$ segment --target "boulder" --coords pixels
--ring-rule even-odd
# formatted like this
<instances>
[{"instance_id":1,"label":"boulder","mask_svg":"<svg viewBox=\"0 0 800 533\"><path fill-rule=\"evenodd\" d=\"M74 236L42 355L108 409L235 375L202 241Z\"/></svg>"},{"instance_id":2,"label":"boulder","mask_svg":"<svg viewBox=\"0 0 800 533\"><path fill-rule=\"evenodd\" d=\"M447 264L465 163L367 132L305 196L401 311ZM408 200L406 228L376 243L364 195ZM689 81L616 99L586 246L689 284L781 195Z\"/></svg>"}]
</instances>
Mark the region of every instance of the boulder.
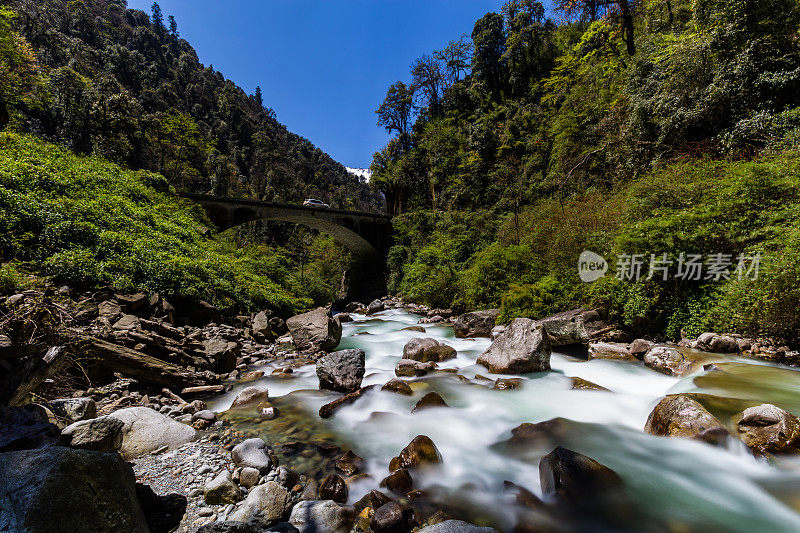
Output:
<instances>
[{"instance_id":1,"label":"boulder","mask_svg":"<svg viewBox=\"0 0 800 533\"><path fill-rule=\"evenodd\" d=\"M265 311L261 311L254 316L252 322L252 330L255 338L260 341L272 340L275 336L273 333L270 321L272 316Z\"/></svg>"},{"instance_id":2,"label":"boulder","mask_svg":"<svg viewBox=\"0 0 800 533\"><path fill-rule=\"evenodd\" d=\"M671 436L692 438L716 444L729 435L727 430L718 419L711 414L699 403L688 395L678 394L665 397L657 404L649 416L644 429L647 433L660 436Z\"/></svg>"},{"instance_id":3,"label":"boulder","mask_svg":"<svg viewBox=\"0 0 800 533\"><path fill-rule=\"evenodd\" d=\"M409 396L413 395L413 391L409 385L404 380L397 378L393 378L388 382L381 387L381 391L387 391Z\"/></svg>"},{"instance_id":4,"label":"boulder","mask_svg":"<svg viewBox=\"0 0 800 533\"><path fill-rule=\"evenodd\" d=\"M260 472L256 469L251 467L243 467L239 474L239 483L244 487L249 489L257 485L260 480L261 476Z\"/></svg>"},{"instance_id":5,"label":"boulder","mask_svg":"<svg viewBox=\"0 0 800 533\"><path fill-rule=\"evenodd\" d=\"M480 527L464 521L450 519L418 529L416 533L497 533L496 529L489 527Z\"/></svg>"},{"instance_id":6,"label":"boulder","mask_svg":"<svg viewBox=\"0 0 800 533\"><path fill-rule=\"evenodd\" d=\"M346 484L343 478L335 474L330 474L323 479L318 488L318 495L321 500L332 500L338 503L346 503L349 492Z\"/></svg>"},{"instance_id":7,"label":"boulder","mask_svg":"<svg viewBox=\"0 0 800 533\"><path fill-rule=\"evenodd\" d=\"M418 377L423 376L436 369L435 364L430 362L420 362L408 359L401 359L397 364L395 368L395 374L399 377Z\"/></svg>"},{"instance_id":8,"label":"boulder","mask_svg":"<svg viewBox=\"0 0 800 533\"><path fill-rule=\"evenodd\" d=\"M336 319L331 317L330 312L324 308L318 308L312 311L291 317L286 321L286 325L292 337L294 345L300 350L309 350L317 348L327 351L334 350L341 340L341 323Z\"/></svg>"},{"instance_id":9,"label":"boulder","mask_svg":"<svg viewBox=\"0 0 800 533\"><path fill-rule=\"evenodd\" d=\"M262 475L268 473L272 467L272 462L269 456L267 444L260 438L252 438L244 441L234 447L232 451L232 459L237 466L254 468L260 471Z\"/></svg>"},{"instance_id":10,"label":"boulder","mask_svg":"<svg viewBox=\"0 0 800 533\"><path fill-rule=\"evenodd\" d=\"M204 495L204 500L207 504L216 505L236 503L242 500L243 494L237 485L232 480L231 474L228 470L224 470L206 484L203 489Z\"/></svg>"},{"instance_id":11,"label":"boulder","mask_svg":"<svg viewBox=\"0 0 800 533\"><path fill-rule=\"evenodd\" d=\"M493 388L495 390L515 390L521 388L523 384L523 380L520 378L500 378L495 381Z\"/></svg>"},{"instance_id":12,"label":"boulder","mask_svg":"<svg viewBox=\"0 0 800 533\"><path fill-rule=\"evenodd\" d=\"M377 299L372 301L369 305L367 305L365 314L368 316L382 311L386 308L384 304L381 300Z\"/></svg>"},{"instance_id":13,"label":"boulder","mask_svg":"<svg viewBox=\"0 0 800 533\"><path fill-rule=\"evenodd\" d=\"M107 415L96 419L78 421L68 426L62 431L60 440L63 445L73 448L102 452L115 452L121 448L123 437L122 431L125 424L120 420Z\"/></svg>"},{"instance_id":14,"label":"boulder","mask_svg":"<svg viewBox=\"0 0 800 533\"><path fill-rule=\"evenodd\" d=\"M232 403L231 408L234 408L269 400L269 390L265 387L251 386L245 388L240 391Z\"/></svg>"},{"instance_id":15,"label":"boulder","mask_svg":"<svg viewBox=\"0 0 800 533\"><path fill-rule=\"evenodd\" d=\"M49 533L54 532L89 533L104 531L115 531L135 533L147 533L149 528L137 497L133 470L118 454L102 453L56 446L42 449L0 453L0 531L11 532Z\"/></svg>"},{"instance_id":16,"label":"boulder","mask_svg":"<svg viewBox=\"0 0 800 533\"><path fill-rule=\"evenodd\" d=\"M278 317L273 317L269 319L269 324L272 332L276 335L282 335L288 331L285 322L282 318Z\"/></svg>"},{"instance_id":17,"label":"boulder","mask_svg":"<svg viewBox=\"0 0 800 533\"><path fill-rule=\"evenodd\" d=\"M220 373L229 373L236 369L237 361L240 351L239 344L218 338L205 340L203 344L205 349L206 354L214 363L215 370Z\"/></svg>"},{"instance_id":18,"label":"boulder","mask_svg":"<svg viewBox=\"0 0 800 533\"><path fill-rule=\"evenodd\" d=\"M122 421L124 425L122 429L123 439L120 451L126 459L136 458L166 446L170 449L174 449L196 438L196 430L186 425L147 407L130 407L113 412L110 416Z\"/></svg>"},{"instance_id":19,"label":"boulder","mask_svg":"<svg viewBox=\"0 0 800 533\"><path fill-rule=\"evenodd\" d=\"M403 359L409 359L424 362L439 362L456 357L456 350L449 346L439 342L432 338L415 338L408 341L403 348Z\"/></svg>"},{"instance_id":20,"label":"boulder","mask_svg":"<svg viewBox=\"0 0 800 533\"><path fill-rule=\"evenodd\" d=\"M16 451L39 448L53 445L58 441L60 432L58 427L49 421L46 412L37 405L31 404L20 407L0 406L0 452Z\"/></svg>"},{"instance_id":21,"label":"boulder","mask_svg":"<svg viewBox=\"0 0 800 533\"><path fill-rule=\"evenodd\" d=\"M289 522L301 533L349 533L355 517L355 509L350 506L341 505L331 500L312 500L298 502L292 510Z\"/></svg>"},{"instance_id":22,"label":"boulder","mask_svg":"<svg viewBox=\"0 0 800 533\"><path fill-rule=\"evenodd\" d=\"M453 326L455 336L460 338L473 337L491 337L493 327L500 312L499 308L465 313L459 316Z\"/></svg>"},{"instance_id":23,"label":"boulder","mask_svg":"<svg viewBox=\"0 0 800 533\"><path fill-rule=\"evenodd\" d=\"M654 346L644 355L643 359L645 366L662 373L673 376L681 376L687 374L691 370L693 361L687 359L682 350L677 348L666 346Z\"/></svg>"},{"instance_id":24,"label":"boulder","mask_svg":"<svg viewBox=\"0 0 800 533\"><path fill-rule=\"evenodd\" d=\"M376 509L383 505L392 501L390 498L381 492L376 490L372 490L355 503L354 506L355 510L359 513L367 507L371 507L372 509Z\"/></svg>"},{"instance_id":25,"label":"boulder","mask_svg":"<svg viewBox=\"0 0 800 533\"><path fill-rule=\"evenodd\" d=\"M231 516L231 520L245 522L256 521L267 527L284 518L291 506L291 494L281 484L274 481L269 481L252 489L245 500Z\"/></svg>"},{"instance_id":26,"label":"boulder","mask_svg":"<svg viewBox=\"0 0 800 533\"><path fill-rule=\"evenodd\" d=\"M150 298L145 294L141 293L131 294L132 295L115 294L115 298L120 305L124 308L126 312L131 313L141 310L149 304Z\"/></svg>"},{"instance_id":27,"label":"boulder","mask_svg":"<svg viewBox=\"0 0 800 533\"><path fill-rule=\"evenodd\" d=\"M98 315L109 320L109 322L114 322L120 317L122 313L121 306L117 302L110 300L102 302L98 305Z\"/></svg>"},{"instance_id":28,"label":"boulder","mask_svg":"<svg viewBox=\"0 0 800 533\"><path fill-rule=\"evenodd\" d=\"M598 504L599 500L609 496L609 493L622 490L624 486L622 479L612 470L589 457L559 446L542 458L539 465L540 481L543 497L578 507L594 506Z\"/></svg>"},{"instance_id":29,"label":"boulder","mask_svg":"<svg viewBox=\"0 0 800 533\"><path fill-rule=\"evenodd\" d=\"M121 331L131 331L129 330L139 329L140 324L140 320L137 316L128 314L123 314L113 325L113 329Z\"/></svg>"},{"instance_id":30,"label":"boulder","mask_svg":"<svg viewBox=\"0 0 800 533\"><path fill-rule=\"evenodd\" d=\"M650 348L654 346L653 342L642 339L636 339L629 345L629 352L636 358L641 360Z\"/></svg>"},{"instance_id":31,"label":"boulder","mask_svg":"<svg viewBox=\"0 0 800 533\"><path fill-rule=\"evenodd\" d=\"M574 390L582 390L605 391L609 391L609 389L596 384L592 382L579 377L571 377L572 384L571 388Z\"/></svg>"},{"instance_id":32,"label":"boulder","mask_svg":"<svg viewBox=\"0 0 800 533\"><path fill-rule=\"evenodd\" d=\"M699 349L711 352L720 353L737 353L740 351L739 344L735 338L724 335L720 335L710 332L705 332L696 338L696 345Z\"/></svg>"},{"instance_id":33,"label":"boulder","mask_svg":"<svg viewBox=\"0 0 800 533\"><path fill-rule=\"evenodd\" d=\"M317 361L316 368L320 389L324 389L347 393L359 390L365 371L365 351L358 349L350 349L333 352L324 356Z\"/></svg>"},{"instance_id":34,"label":"boulder","mask_svg":"<svg viewBox=\"0 0 800 533\"><path fill-rule=\"evenodd\" d=\"M439 394L438 392L432 391L423 396L415 405L412 409L412 413L429 408L436 407L450 407L445 401Z\"/></svg>"},{"instance_id":35,"label":"boulder","mask_svg":"<svg viewBox=\"0 0 800 533\"><path fill-rule=\"evenodd\" d=\"M97 416L96 403L92 398L66 398L51 400L48 404L53 413L60 418L64 419L71 423L94 418Z\"/></svg>"},{"instance_id":36,"label":"boulder","mask_svg":"<svg viewBox=\"0 0 800 533\"><path fill-rule=\"evenodd\" d=\"M732 418L738 436L751 450L755 455L800 453L800 420L799 418L772 404L762 404L745 410Z\"/></svg>"},{"instance_id":37,"label":"boulder","mask_svg":"<svg viewBox=\"0 0 800 533\"><path fill-rule=\"evenodd\" d=\"M349 450L343 454L335 461L334 466L336 470L347 476L351 476L366 469L367 464L365 460L354 453L350 450Z\"/></svg>"},{"instance_id":38,"label":"boulder","mask_svg":"<svg viewBox=\"0 0 800 533\"><path fill-rule=\"evenodd\" d=\"M400 453L397 457L393 458L390 462L389 469L393 471L399 468L413 469L441 463L442 459L441 455L432 440L428 437L424 435L419 435L412 440Z\"/></svg>"},{"instance_id":39,"label":"boulder","mask_svg":"<svg viewBox=\"0 0 800 533\"><path fill-rule=\"evenodd\" d=\"M409 507L400 504L396 502L389 502L375 509L371 522L371 528L377 533L398 533L408 531L416 524L414 517L414 511Z\"/></svg>"},{"instance_id":40,"label":"boulder","mask_svg":"<svg viewBox=\"0 0 800 533\"><path fill-rule=\"evenodd\" d=\"M594 342L596 343L590 343L588 349L588 360L599 359L604 359L623 360L630 361L635 360L635 357L631 354L626 345L618 343Z\"/></svg>"},{"instance_id":41,"label":"boulder","mask_svg":"<svg viewBox=\"0 0 800 533\"><path fill-rule=\"evenodd\" d=\"M380 487L385 487L391 491L401 495L406 495L413 487L413 480L408 470L404 468L398 468L390 473L389 475L380 482Z\"/></svg>"},{"instance_id":42,"label":"boulder","mask_svg":"<svg viewBox=\"0 0 800 533\"><path fill-rule=\"evenodd\" d=\"M595 310L587 310L583 308L573 310L553 315L537 321L537 324L542 326L550 338L551 346L555 347L581 343L586 344L602 330L606 329L606 325L600 318L599 313Z\"/></svg>"},{"instance_id":43,"label":"boulder","mask_svg":"<svg viewBox=\"0 0 800 533\"><path fill-rule=\"evenodd\" d=\"M509 325L505 332L495 339L487 350L478 358L477 363L484 365L493 373L520 374L545 371L550 369L551 348L549 339L543 328L530 319L518 318Z\"/></svg>"}]
</instances>

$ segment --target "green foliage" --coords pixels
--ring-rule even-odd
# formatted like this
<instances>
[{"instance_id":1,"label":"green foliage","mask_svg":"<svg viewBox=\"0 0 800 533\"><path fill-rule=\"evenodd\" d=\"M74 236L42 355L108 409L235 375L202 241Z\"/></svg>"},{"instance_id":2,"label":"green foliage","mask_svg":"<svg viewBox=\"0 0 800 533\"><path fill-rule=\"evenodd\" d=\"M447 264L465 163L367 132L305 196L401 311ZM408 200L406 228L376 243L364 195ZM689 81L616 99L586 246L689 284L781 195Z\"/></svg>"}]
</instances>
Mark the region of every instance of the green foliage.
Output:
<instances>
[{"instance_id":1,"label":"green foliage","mask_svg":"<svg viewBox=\"0 0 800 533\"><path fill-rule=\"evenodd\" d=\"M14 265L10 263L0 265L0 294L4 295L13 293L23 286L22 276L18 272Z\"/></svg>"},{"instance_id":2,"label":"green foliage","mask_svg":"<svg viewBox=\"0 0 800 533\"><path fill-rule=\"evenodd\" d=\"M242 244L223 239L212 240L202 235L207 222L197 206L181 200L163 186L163 177L146 172L127 171L98 158L78 157L63 149L23 136L4 134L0 139L0 256L28 262L35 269L57 282L80 286L108 286L121 291L141 290L196 300L204 299L223 307L236 304L245 309L269 307L285 314L311 305L312 299L295 294L307 294L294 277L292 264L285 255L262 246Z\"/></svg>"},{"instance_id":3,"label":"green foliage","mask_svg":"<svg viewBox=\"0 0 800 533\"><path fill-rule=\"evenodd\" d=\"M566 287L553 276L548 275L531 284L519 285L514 283L502 296L501 311L498 317L498 323L507 323L515 318L522 317L540 319L564 310L574 305L575 300L569 296Z\"/></svg>"}]
</instances>

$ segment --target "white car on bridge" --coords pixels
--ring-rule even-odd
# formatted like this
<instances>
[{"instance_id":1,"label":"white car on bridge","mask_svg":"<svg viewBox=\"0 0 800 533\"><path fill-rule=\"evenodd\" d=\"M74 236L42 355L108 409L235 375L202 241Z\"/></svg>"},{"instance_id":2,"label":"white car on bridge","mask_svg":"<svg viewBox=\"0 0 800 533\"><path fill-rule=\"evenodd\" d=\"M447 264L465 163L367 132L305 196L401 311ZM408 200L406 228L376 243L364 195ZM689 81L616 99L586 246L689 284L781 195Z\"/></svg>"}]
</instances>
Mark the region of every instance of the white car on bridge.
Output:
<instances>
[{"instance_id":1,"label":"white car on bridge","mask_svg":"<svg viewBox=\"0 0 800 533\"><path fill-rule=\"evenodd\" d=\"M330 205L327 204L319 200L315 199L307 199L301 204L305 207L322 208L330 208Z\"/></svg>"}]
</instances>

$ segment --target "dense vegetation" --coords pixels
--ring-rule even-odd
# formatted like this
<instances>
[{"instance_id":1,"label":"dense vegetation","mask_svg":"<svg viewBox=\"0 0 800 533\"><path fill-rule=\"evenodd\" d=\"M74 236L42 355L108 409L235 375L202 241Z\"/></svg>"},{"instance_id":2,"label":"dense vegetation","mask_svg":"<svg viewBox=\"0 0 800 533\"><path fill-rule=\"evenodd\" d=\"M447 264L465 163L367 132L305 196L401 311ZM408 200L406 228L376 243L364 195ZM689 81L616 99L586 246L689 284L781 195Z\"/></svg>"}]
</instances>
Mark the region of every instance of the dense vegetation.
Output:
<instances>
[{"instance_id":1,"label":"dense vegetation","mask_svg":"<svg viewBox=\"0 0 800 533\"><path fill-rule=\"evenodd\" d=\"M578 304L599 304L633 331L679 336L681 328L693 334L710 327L797 339L800 331L800 245L797 216L800 188L797 171L800 130L800 4L795 0L670 0L613 1L567 0L556 2L561 23L548 19L543 5L531 0L510 0L500 13L490 13L476 22L472 35L412 63L410 83L393 83L378 113L379 123L398 135L373 159L373 182L385 192L390 209L395 212L398 241L390 256L392 289L432 305L459 309L501 306L503 321L518 316L537 317ZM732 262L729 279L705 279L710 263L700 280L675 280L679 254L722 255ZM580 282L577 270L578 255L587 248L607 258L612 273L592 285ZM614 279L616 260L628 254L642 254L645 263L639 281ZM669 279L647 278L650 257L666 253L673 264ZM763 254L757 281L736 272L738 259Z\"/></svg>"},{"instance_id":2,"label":"dense vegetation","mask_svg":"<svg viewBox=\"0 0 800 533\"><path fill-rule=\"evenodd\" d=\"M126 8L126 0L1 0L0 5L1 73L3 77L0 93L0 129L10 124L14 129L63 143L77 153L98 155L129 168L161 172L176 189L294 203L313 196L341 208L374 209L381 199L356 177L308 141L288 131L262 101L260 88L250 96L212 67L202 65L190 43L180 38L178 24L172 16L166 19L156 3L151 14Z\"/></svg>"},{"instance_id":3,"label":"dense vegetation","mask_svg":"<svg viewBox=\"0 0 800 533\"><path fill-rule=\"evenodd\" d=\"M3 132L0 136L0 257L13 258L14 262L0 268L0 293L14 290L23 281L14 264L49 276L53 281L79 288L110 287L116 290L157 292L169 298L209 301L223 308L234 310L272 309L285 314L333 299L345 260L327 237L318 237L310 243L322 259L310 262L301 273L284 250L237 242L222 237L210 238L204 213L195 205L179 199L162 175L146 171L130 171L96 157L78 156L68 150L25 136Z\"/></svg>"}]
</instances>

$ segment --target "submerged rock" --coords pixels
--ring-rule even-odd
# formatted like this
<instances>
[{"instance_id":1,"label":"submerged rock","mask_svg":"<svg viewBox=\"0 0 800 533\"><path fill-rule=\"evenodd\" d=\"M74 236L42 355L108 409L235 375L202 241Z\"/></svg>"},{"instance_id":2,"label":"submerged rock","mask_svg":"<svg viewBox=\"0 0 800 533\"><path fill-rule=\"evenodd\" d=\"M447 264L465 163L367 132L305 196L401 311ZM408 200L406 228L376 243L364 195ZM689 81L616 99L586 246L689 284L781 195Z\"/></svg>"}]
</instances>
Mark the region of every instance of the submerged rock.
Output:
<instances>
[{"instance_id":1,"label":"submerged rock","mask_svg":"<svg viewBox=\"0 0 800 533\"><path fill-rule=\"evenodd\" d=\"M269 392L266 387L250 386L241 390L233 401L231 408L241 407L246 405L265 401L269 399Z\"/></svg>"},{"instance_id":2,"label":"submerged rock","mask_svg":"<svg viewBox=\"0 0 800 533\"><path fill-rule=\"evenodd\" d=\"M365 371L365 351L358 349L351 349L333 352L317 360L316 370L320 389L324 389L347 393L359 390Z\"/></svg>"},{"instance_id":3,"label":"submerged rock","mask_svg":"<svg viewBox=\"0 0 800 533\"><path fill-rule=\"evenodd\" d=\"M154 410L146 407L130 407L115 412L108 416L121 420L124 425L122 429L123 438L120 451L126 459L137 458L167 445L171 450L195 439L197 434L194 429Z\"/></svg>"},{"instance_id":4,"label":"submerged rock","mask_svg":"<svg viewBox=\"0 0 800 533\"><path fill-rule=\"evenodd\" d=\"M403 380L398 378L394 378L382 386L381 390L388 391L408 396L413 395L413 391L409 385Z\"/></svg>"},{"instance_id":5,"label":"submerged rock","mask_svg":"<svg viewBox=\"0 0 800 533\"><path fill-rule=\"evenodd\" d=\"M502 378L496 380L493 389L498 390L515 390L521 388L524 382L522 378Z\"/></svg>"},{"instance_id":6,"label":"submerged rock","mask_svg":"<svg viewBox=\"0 0 800 533\"><path fill-rule=\"evenodd\" d=\"M301 533L348 533L355 519L355 509L351 506L342 505L330 500L313 500L298 502L292 510L289 522Z\"/></svg>"},{"instance_id":7,"label":"submerged rock","mask_svg":"<svg viewBox=\"0 0 800 533\"><path fill-rule=\"evenodd\" d=\"M571 377L572 384L571 388L574 390L583 390L604 391L608 391L610 390L585 379L578 377Z\"/></svg>"},{"instance_id":8,"label":"submerged rock","mask_svg":"<svg viewBox=\"0 0 800 533\"><path fill-rule=\"evenodd\" d=\"M702 440L716 445L730 434L719 420L710 413L698 402L689 396L680 394L666 396L657 404L649 416L644 429L648 433L654 435L684 437Z\"/></svg>"},{"instance_id":9,"label":"submerged rock","mask_svg":"<svg viewBox=\"0 0 800 533\"><path fill-rule=\"evenodd\" d=\"M324 308L318 308L312 311L291 317L286 321L286 325L292 337L294 345L301 350L309 350L317 347L326 351L334 350L341 340L342 329L339 320L332 317L329 311Z\"/></svg>"},{"instance_id":10,"label":"submerged rock","mask_svg":"<svg viewBox=\"0 0 800 533\"><path fill-rule=\"evenodd\" d=\"M420 362L408 359L401 359L397 364L395 368L395 374L399 377L418 377L423 376L436 369L435 364L430 362Z\"/></svg>"},{"instance_id":11,"label":"submerged rock","mask_svg":"<svg viewBox=\"0 0 800 533\"><path fill-rule=\"evenodd\" d=\"M540 482L544 499L554 499L561 503L582 508L603 505L603 500L610 499L613 492L621 492L625 485L617 473L593 459L584 455L559 446L541 459L539 466Z\"/></svg>"},{"instance_id":12,"label":"submerged rock","mask_svg":"<svg viewBox=\"0 0 800 533\"><path fill-rule=\"evenodd\" d=\"M545 371L550 369L551 348L549 339L543 328L530 319L518 318L511 323L503 334L493 341L488 350L478 358L477 363L484 365L493 373L504 373L521 374Z\"/></svg>"},{"instance_id":13,"label":"submerged rock","mask_svg":"<svg viewBox=\"0 0 800 533\"><path fill-rule=\"evenodd\" d=\"M438 392L432 391L423 396L415 405L412 409L412 413L429 408L436 407L449 407L449 406Z\"/></svg>"},{"instance_id":14,"label":"submerged rock","mask_svg":"<svg viewBox=\"0 0 800 533\"><path fill-rule=\"evenodd\" d=\"M441 463L442 459L441 455L432 440L423 434L416 437L401 451L399 455L391 460L389 466L390 471L402 468L412 469Z\"/></svg>"},{"instance_id":15,"label":"submerged rock","mask_svg":"<svg viewBox=\"0 0 800 533\"><path fill-rule=\"evenodd\" d=\"M496 320L500 313L500 309L490 309L465 313L459 316L453 326L455 336L460 338L473 337L491 337L492 331Z\"/></svg>"},{"instance_id":16,"label":"submerged rock","mask_svg":"<svg viewBox=\"0 0 800 533\"><path fill-rule=\"evenodd\" d=\"M497 533L496 529L488 527L482 527L463 521L450 519L431 525L423 527L417 530L417 533Z\"/></svg>"},{"instance_id":17,"label":"submerged rock","mask_svg":"<svg viewBox=\"0 0 800 533\"><path fill-rule=\"evenodd\" d=\"M449 346L439 342L432 338L413 338L406 343L403 349L403 359L409 359L422 362L441 362L456 357L456 350Z\"/></svg>"},{"instance_id":18,"label":"submerged rock","mask_svg":"<svg viewBox=\"0 0 800 533\"><path fill-rule=\"evenodd\" d=\"M800 420L799 418L772 404L764 404L757 406L751 407L736 415L733 419L738 436L751 450L755 455L775 454L800 453Z\"/></svg>"}]
</instances>

